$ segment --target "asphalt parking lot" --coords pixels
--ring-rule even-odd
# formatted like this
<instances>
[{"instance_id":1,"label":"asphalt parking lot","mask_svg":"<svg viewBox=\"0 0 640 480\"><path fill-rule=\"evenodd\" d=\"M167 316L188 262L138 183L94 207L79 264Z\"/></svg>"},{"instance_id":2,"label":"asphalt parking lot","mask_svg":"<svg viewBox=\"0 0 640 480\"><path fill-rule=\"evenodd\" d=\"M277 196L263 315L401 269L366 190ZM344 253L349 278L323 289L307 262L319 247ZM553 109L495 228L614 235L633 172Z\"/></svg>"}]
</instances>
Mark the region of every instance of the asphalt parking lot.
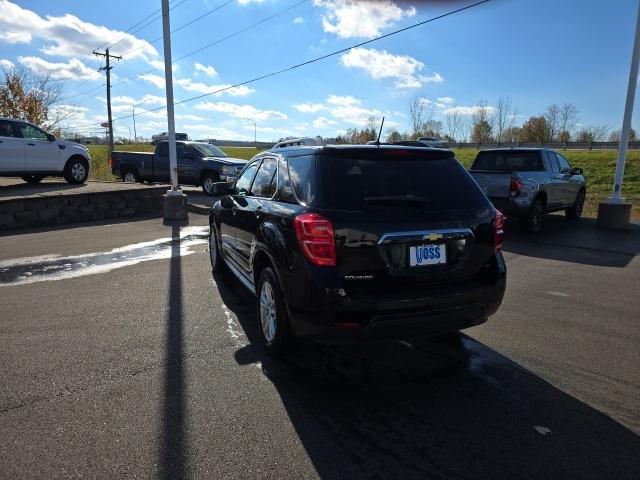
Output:
<instances>
[{"instance_id":1,"label":"asphalt parking lot","mask_svg":"<svg viewBox=\"0 0 640 480\"><path fill-rule=\"evenodd\" d=\"M640 478L640 373L639 343L640 228L622 234L596 231L588 219L573 227L560 216L549 216L544 234L533 237L508 228L504 248L510 274L503 306L486 324L446 338L396 342L331 345L302 342L294 354L283 360L271 360L257 344L253 302L241 285L229 276L211 276L206 243L206 217L192 214L189 228L164 227L158 219L96 224L26 232L0 237L0 437L0 478L398 478Z\"/></svg>"}]
</instances>

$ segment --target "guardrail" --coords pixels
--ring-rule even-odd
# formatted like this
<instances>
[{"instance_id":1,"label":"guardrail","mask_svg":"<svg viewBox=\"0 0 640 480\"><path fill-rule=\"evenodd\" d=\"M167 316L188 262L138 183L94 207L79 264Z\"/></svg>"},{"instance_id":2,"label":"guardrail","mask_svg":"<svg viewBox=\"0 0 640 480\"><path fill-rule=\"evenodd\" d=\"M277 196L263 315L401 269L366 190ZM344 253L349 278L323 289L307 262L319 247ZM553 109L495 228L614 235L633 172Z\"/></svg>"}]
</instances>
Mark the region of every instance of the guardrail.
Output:
<instances>
[{"instance_id":1,"label":"guardrail","mask_svg":"<svg viewBox=\"0 0 640 480\"><path fill-rule=\"evenodd\" d=\"M548 148L558 150L618 150L619 142L604 142L595 141L591 142L523 142L477 143L467 142L449 143L448 148L469 149L475 149L479 150L493 148ZM640 149L640 141L631 141L628 146L629 149Z\"/></svg>"}]
</instances>

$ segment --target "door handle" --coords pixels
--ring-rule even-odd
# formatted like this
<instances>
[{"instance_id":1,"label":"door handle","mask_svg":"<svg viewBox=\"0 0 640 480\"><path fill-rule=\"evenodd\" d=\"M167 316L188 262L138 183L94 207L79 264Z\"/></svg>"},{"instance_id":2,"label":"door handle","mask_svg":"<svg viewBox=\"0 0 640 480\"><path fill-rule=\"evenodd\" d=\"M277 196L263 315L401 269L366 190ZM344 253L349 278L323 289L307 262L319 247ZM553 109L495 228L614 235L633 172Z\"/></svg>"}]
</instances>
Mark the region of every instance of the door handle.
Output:
<instances>
[{"instance_id":1,"label":"door handle","mask_svg":"<svg viewBox=\"0 0 640 480\"><path fill-rule=\"evenodd\" d=\"M33 143L27 143L28 146L34 146L37 144Z\"/></svg>"},{"instance_id":2,"label":"door handle","mask_svg":"<svg viewBox=\"0 0 640 480\"><path fill-rule=\"evenodd\" d=\"M254 212L257 219L263 212L263 208L260 206L258 206Z\"/></svg>"}]
</instances>

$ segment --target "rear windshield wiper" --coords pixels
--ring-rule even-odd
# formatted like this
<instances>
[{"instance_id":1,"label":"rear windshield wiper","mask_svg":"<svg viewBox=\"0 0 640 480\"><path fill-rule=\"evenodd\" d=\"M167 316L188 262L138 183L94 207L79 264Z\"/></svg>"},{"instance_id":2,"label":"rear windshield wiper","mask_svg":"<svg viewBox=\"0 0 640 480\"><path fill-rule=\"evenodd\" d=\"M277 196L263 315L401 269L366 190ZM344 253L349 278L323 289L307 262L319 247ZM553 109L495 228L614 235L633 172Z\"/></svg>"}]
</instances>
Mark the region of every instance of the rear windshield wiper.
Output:
<instances>
[{"instance_id":1,"label":"rear windshield wiper","mask_svg":"<svg viewBox=\"0 0 640 480\"><path fill-rule=\"evenodd\" d=\"M372 196L364 197L363 201L370 203L385 204L392 204L396 203L407 204L427 204L431 203L431 199L425 196L403 195L390 195L386 196Z\"/></svg>"}]
</instances>

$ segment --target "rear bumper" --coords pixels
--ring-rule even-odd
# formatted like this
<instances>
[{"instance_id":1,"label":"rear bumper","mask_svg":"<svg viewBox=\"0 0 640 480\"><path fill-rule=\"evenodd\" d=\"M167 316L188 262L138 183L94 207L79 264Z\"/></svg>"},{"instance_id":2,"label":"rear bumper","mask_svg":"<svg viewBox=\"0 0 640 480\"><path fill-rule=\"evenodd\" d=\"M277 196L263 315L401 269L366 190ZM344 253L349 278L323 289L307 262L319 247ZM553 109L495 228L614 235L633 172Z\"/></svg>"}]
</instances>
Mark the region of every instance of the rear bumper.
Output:
<instances>
[{"instance_id":1,"label":"rear bumper","mask_svg":"<svg viewBox=\"0 0 640 480\"><path fill-rule=\"evenodd\" d=\"M483 323L499 309L506 286L506 268L502 254L495 255L495 272L491 272L490 278L480 281L475 280L450 290L414 292L409 295L396 294L390 297L356 298L349 296L341 289L305 288L305 294L292 297L290 292L285 292L292 327L297 336L334 340L397 339L444 334Z\"/></svg>"},{"instance_id":2,"label":"rear bumper","mask_svg":"<svg viewBox=\"0 0 640 480\"><path fill-rule=\"evenodd\" d=\"M495 198L489 197L489 199L496 209L500 211L507 216L520 216L526 214L530 209L530 204L522 202L523 201L517 202L515 198Z\"/></svg>"}]
</instances>

